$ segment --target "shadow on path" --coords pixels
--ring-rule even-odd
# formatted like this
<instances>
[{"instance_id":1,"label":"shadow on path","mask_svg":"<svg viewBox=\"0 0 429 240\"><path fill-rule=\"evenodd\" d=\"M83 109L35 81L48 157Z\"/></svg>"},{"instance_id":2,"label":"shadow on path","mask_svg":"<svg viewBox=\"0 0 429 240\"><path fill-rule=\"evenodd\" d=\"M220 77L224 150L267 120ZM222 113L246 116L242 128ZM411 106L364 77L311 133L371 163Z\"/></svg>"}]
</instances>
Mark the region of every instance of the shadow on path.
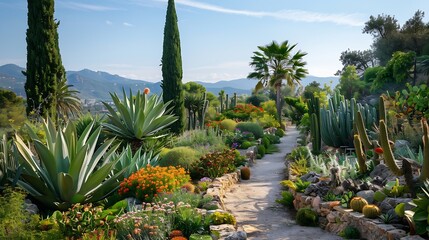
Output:
<instances>
[{"instance_id":1,"label":"shadow on path","mask_svg":"<svg viewBox=\"0 0 429 240\"><path fill-rule=\"evenodd\" d=\"M238 226L243 228L248 235L248 239L261 240L265 239L270 240L305 240L309 239L330 240L342 239L342 238L316 227L303 227L296 224L294 218L295 213L291 210L290 211L274 201L280 197L281 189L280 181L284 180L284 172L285 168L284 161L285 155L290 152L296 145L297 138L300 132L293 126L287 128L286 135L278 145L280 152L268 155L256 162L251 169L251 176L250 180L242 181L231 188L224 198L224 202L227 209L235 215L237 219Z\"/></svg>"}]
</instances>

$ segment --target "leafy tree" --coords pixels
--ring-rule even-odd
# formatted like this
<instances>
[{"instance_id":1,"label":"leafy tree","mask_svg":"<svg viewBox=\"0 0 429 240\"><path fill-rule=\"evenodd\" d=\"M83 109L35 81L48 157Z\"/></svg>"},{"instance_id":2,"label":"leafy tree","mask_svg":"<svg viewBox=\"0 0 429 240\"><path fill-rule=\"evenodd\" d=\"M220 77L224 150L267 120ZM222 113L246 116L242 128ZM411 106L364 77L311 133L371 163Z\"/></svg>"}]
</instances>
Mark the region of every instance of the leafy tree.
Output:
<instances>
[{"instance_id":1,"label":"leafy tree","mask_svg":"<svg viewBox=\"0 0 429 240\"><path fill-rule=\"evenodd\" d=\"M351 50L349 49L341 53L340 60L343 65L343 70L344 70L346 66L353 65L356 67L356 70L361 71L365 71L368 67L372 67L375 66L375 60L373 52L370 50L366 50L362 51L358 50Z\"/></svg>"},{"instance_id":2,"label":"leafy tree","mask_svg":"<svg viewBox=\"0 0 429 240\"><path fill-rule=\"evenodd\" d=\"M356 69L352 64L351 66L347 66L340 78L339 88L340 92L344 97L345 99L349 99L355 97L355 98L359 97L359 93L365 88L365 85L363 81L361 81L356 71Z\"/></svg>"},{"instance_id":3,"label":"leafy tree","mask_svg":"<svg viewBox=\"0 0 429 240\"><path fill-rule=\"evenodd\" d=\"M402 82L410 78L411 74L413 70L415 56L415 52L395 52L392 57L389 61L386 66L386 70L391 71L393 77L396 82Z\"/></svg>"},{"instance_id":4,"label":"leafy tree","mask_svg":"<svg viewBox=\"0 0 429 240\"><path fill-rule=\"evenodd\" d=\"M260 107L262 103L269 100L269 99L266 95L260 94L254 94L245 99L245 103L254 105L255 106Z\"/></svg>"},{"instance_id":5,"label":"leafy tree","mask_svg":"<svg viewBox=\"0 0 429 240\"><path fill-rule=\"evenodd\" d=\"M302 60L306 53L300 51L300 50L293 54L291 53L296 46L296 44L290 45L287 40L280 44L274 41L272 43L265 46L258 46L259 51L255 51L250 64L254 69L254 71L248 75L248 78L254 78L259 80L255 88L256 91L264 87L269 86L274 88L276 92L276 99L277 117L280 124L281 124L282 103L281 89L283 80L286 80L287 85L292 86L296 84L300 84L300 80L309 72L304 68L307 63Z\"/></svg>"},{"instance_id":6,"label":"leafy tree","mask_svg":"<svg viewBox=\"0 0 429 240\"><path fill-rule=\"evenodd\" d=\"M183 83L183 87L184 93L185 95L194 94L200 95L206 92L206 88L202 85L194 82L188 82L184 84Z\"/></svg>"},{"instance_id":7,"label":"leafy tree","mask_svg":"<svg viewBox=\"0 0 429 240\"><path fill-rule=\"evenodd\" d=\"M320 86L320 83L313 81L304 88L303 96L305 99L309 99L313 96L315 92L319 92L323 90Z\"/></svg>"},{"instance_id":8,"label":"leafy tree","mask_svg":"<svg viewBox=\"0 0 429 240\"><path fill-rule=\"evenodd\" d=\"M429 84L429 55L424 55L417 58L417 67L418 71L426 75L427 79L427 84Z\"/></svg>"},{"instance_id":9,"label":"leafy tree","mask_svg":"<svg viewBox=\"0 0 429 240\"><path fill-rule=\"evenodd\" d=\"M423 11L418 10L413 17L406 21L402 27L401 31L406 37L406 43L407 49L416 52L417 55L420 55L423 48L427 43L429 39L429 25L426 25L423 21L424 15Z\"/></svg>"},{"instance_id":10,"label":"leafy tree","mask_svg":"<svg viewBox=\"0 0 429 240\"><path fill-rule=\"evenodd\" d=\"M13 129L13 128L17 128L23 125L26 119L25 112L25 107L24 102L22 97L18 97L14 92L4 89L0 89L0 129L5 131L9 131Z\"/></svg>"},{"instance_id":11,"label":"leafy tree","mask_svg":"<svg viewBox=\"0 0 429 240\"><path fill-rule=\"evenodd\" d=\"M56 104L56 94L58 82L65 78L65 71L61 59L58 42L58 35L57 31L59 23L54 20L54 0L50 0L34 1L28 0L28 27L26 35L27 45L27 63L25 75L27 79L25 85L25 89L27 97L27 106L26 111L29 116L32 112L38 116L44 116L48 115L55 116Z\"/></svg>"},{"instance_id":12,"label":"leafy tree","mask_svg":"<svg viewBox=\"0 0 429 240\"><path fill-rule=\"evenodd\" d=\"M377 16L378 17L370 16L370 20L366 22L364 27L363 29L363 33L371 34L372 35L376 38L385 38L389 37L389 35L398 31L399 29L399 25L394 17L387 15L382 14Z\"/></svg>"},{"instance_id":13,"label":"leafy tree","mask_svg":"<svg viewBox=\"0 0 429 240\"><path fill-rule=\"evenodd\" d=\"M380 66L376 66L378 67L370 67L366 69L363 75L363 78L365 82L371 84L377 79L377 74L384 68Z\"/></svg>"},{"instance_id":14,"label":"leafy tree","mask_svg":"<svg viewBox=\"0 0 429 240\"><path fill-rule=\"evenodd\" d=\"M162 60L162 71L163 79L161 85L163 92L163 98L164 102L172 101L173 110L173 114L177 116L178 120L170 126L170 130L178 135L183 132L185 124L184 96L182 82L182 64L181 55L180 38L177 21L177 17L175 7L174 0L169 0L168 3L164 33L163 51Z\"/></svg>"}]
</instances>

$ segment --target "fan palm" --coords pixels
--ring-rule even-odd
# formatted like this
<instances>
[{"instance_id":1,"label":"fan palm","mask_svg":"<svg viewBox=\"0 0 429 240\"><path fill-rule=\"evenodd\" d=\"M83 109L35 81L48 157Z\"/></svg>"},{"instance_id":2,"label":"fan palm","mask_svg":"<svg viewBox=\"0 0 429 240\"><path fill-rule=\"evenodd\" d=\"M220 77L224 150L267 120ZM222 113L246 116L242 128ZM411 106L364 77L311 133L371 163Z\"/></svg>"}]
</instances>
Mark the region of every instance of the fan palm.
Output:
<instances>
[{"instance_id":1,"label":"fan palm","mask_svg":"<svg viewBox=\"0 0 429 240\"><path fill-rule=\"evenodd\" d=\"M259 80L255 88L255 92L265 87L274 87L276 91L276 104L278 121L281 125L281 87L284 79L288 85L292 87L295 83L300 84L300 80L309 72L304 68L307 63L302 60L306 53L299 51L292 55L292 51L296 46L296 44L290 46L288 40L280 44L274 41L272 43L265 46L258 46L259 51L255 51L251 61L250 66L254 68L254 71L248 75L248 78L253 78Z\"/></svg>"},{"instance_id":2,"label":"fan palm","mask_svg":"<svg viewBox=\"0 0 429 240\"><path fill-rule=\"evenodd\" d=\"M76 116L80 113L81 107L81 102L77 95L79 91L71 89L72 85L67 85L67 81L66 78L63 78L58 82L57 87L56 96L55 96L57 104L56 106L57 118L57 122L61 118L66 122L70 116Z\"/></svg>"}]
</instances>

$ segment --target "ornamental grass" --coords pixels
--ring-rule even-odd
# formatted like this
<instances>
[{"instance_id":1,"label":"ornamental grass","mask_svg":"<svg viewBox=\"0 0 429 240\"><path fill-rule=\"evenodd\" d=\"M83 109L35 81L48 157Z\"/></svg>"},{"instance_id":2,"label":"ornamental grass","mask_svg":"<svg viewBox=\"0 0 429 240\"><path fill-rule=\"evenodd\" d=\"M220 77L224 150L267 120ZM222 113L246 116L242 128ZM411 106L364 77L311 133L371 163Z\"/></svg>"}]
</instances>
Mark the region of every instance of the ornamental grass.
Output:
<instances>
[{"instance_id":1,"label":"ornamental grass","mask_svg":"<svg viewBox=\"0 0 429 240\"><path fill-rule=\"evenodd\" d=\"M128 178L124 179L121 183L118 191L119 195L126 197L134 197L142 201L149 202L160 193L166 192L168 193L174 191L178 189L186 183L190 181L190 177L184 168L171 166L165 167L147 165L146 167L141 169L134 173Z\"/></svg>"}]
</instances>

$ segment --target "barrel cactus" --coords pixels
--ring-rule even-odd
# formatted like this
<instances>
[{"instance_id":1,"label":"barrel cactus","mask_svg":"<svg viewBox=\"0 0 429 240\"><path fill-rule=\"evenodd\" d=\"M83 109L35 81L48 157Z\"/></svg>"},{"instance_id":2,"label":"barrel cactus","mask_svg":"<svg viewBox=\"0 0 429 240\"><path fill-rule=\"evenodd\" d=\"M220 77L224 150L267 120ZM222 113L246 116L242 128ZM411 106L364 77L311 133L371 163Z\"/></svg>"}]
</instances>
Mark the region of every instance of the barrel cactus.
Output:
<instances>
[{"instance_id":1,"label":"barrel cactus","mask_svg":"<svg viewBox=\"0 0 429 240\"><path fill-rule=\"evenodd\" d=\"M375 205L370 204L363 207L362 212L365 217L373 219L378 217L381 213L380 209Z\"/></svg>"},{"instance_id":2,"label":"barrel cactus","mask_svg":"<svg viewBox=\"0 0 429 240\"><path fill-rule=\"evenodd\" d=\"M358 212L362 212L363 207L367 205L368 205L368 203L364 198L360 197L354 197L350 202L350 206L353 210L354 211Z\"/></svg>"},{"instance_id":3,"label":"barrel cactus","mask_svg":"<svg viewBox=\"0 0 429 240\"><path fill-rule=\"evenodd\" d=\"M240 170L241 175L241 179L245 180L249 180L250 179L251 171L250 173L250 168L246 166L244 168L243 166Z\"/></svg>"}]
</instances>

